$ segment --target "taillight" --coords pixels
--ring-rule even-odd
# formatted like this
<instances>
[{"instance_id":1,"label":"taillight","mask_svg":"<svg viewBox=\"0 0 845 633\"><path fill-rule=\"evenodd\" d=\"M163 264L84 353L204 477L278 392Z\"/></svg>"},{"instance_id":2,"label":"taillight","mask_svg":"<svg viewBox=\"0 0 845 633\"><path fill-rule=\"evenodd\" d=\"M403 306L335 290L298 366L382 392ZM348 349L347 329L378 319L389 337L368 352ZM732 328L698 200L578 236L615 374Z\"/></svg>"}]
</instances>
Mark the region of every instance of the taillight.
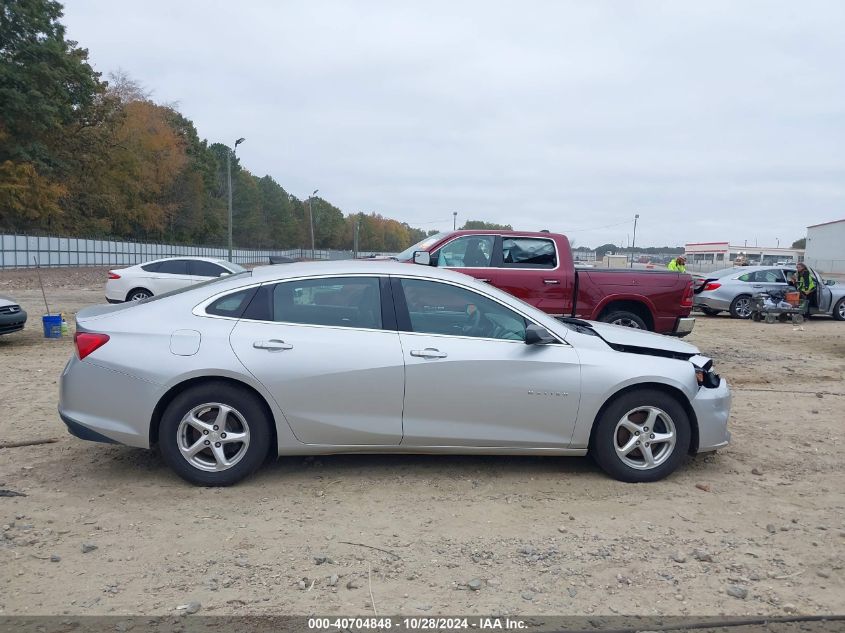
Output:
<instances>
[{"instance_id":1,"label":"taillight","mask_svg":"<svg viewBox=\"0 0 845 633\"><path fill-rule=\"evenodd\" d=\"M108 279L114 280L119 279L120 279L120 275L119 275L112 271L109 271L108 275Z\"/></svg>"},{"instance_id":2,"label":"taillight","mask_svg":"<svg viewBox=\"0 0 845 633\"><path fill-rule=\"evenodd\" d=\"M74 340L78 354L80 361L109 341L110 337L105 334L81 332L77 332L74 336Z\"/></svg>"},{"instance_id":3,"label":"taillight","mask_svg":"<svg viewBox=\"0 0 845 633\"><path fill-rule=\"evenodd\" d=\"M691 279L681 300L681 307L687 307L692 308L693 304L694 286L693 282Z\"/></svg>"},{"instance_id":4,"label":"taillight","mask_svg":"<svg viewBox=\"0 0 845 633\"><path fill-rule=\"evenodd\" d=\"M721 287L721 283L712 282L708 282L710 283L706 283L702 290L703 291L710 291L715 290Z\"/></svg>"}]
</instances>

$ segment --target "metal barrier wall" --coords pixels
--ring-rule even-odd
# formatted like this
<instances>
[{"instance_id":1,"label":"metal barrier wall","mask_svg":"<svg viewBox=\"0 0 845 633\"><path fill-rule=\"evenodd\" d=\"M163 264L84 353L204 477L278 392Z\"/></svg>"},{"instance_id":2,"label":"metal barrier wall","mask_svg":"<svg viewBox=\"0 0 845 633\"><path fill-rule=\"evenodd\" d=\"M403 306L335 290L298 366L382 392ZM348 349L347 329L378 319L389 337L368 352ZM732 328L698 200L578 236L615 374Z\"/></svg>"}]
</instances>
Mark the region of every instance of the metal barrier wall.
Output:
<instances>
[{"instance_id":1,"label":"metal barrier wall","mask_svg":"<svg viewBox=\"0 0 845 633\"><path fill-rule=\"evenodd\" d=\"M150 242L142 242L51 236L37 236L13 234L0 234L0 269L35 267L35 257L41 267L114 266L129 266L160 258L179 256L196 256L228 259L228 249L224 247L178 245ZM269 263L269 256L284 256L297 259L340 260L353 258L352 251L318 249L313 252L309 249L262 250L237 248L233 250L233 261L240 264ZM359 258L376 254L361 252Z\"/></svg>"}]
</instances>

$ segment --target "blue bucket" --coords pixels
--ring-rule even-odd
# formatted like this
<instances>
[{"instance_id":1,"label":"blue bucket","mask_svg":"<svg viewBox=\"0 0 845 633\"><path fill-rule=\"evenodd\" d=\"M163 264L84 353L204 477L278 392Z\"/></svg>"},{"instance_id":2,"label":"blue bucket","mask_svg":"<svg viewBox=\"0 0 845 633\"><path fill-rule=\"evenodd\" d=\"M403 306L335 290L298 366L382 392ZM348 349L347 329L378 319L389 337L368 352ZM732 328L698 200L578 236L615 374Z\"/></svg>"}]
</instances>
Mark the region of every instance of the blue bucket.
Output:
<instances>
[{"instance_id":1,"label":"blue bucket","mask_svg":"<svg viewBox=\"0 0 845 633\"><path fill-rule=\"evenodd\" d=\"M46 315L42 317L42 323L45 338L62 338L62 333L61 327L62 323L62 318L60 314L56 315Z\"/></svg>"}]
</instances>

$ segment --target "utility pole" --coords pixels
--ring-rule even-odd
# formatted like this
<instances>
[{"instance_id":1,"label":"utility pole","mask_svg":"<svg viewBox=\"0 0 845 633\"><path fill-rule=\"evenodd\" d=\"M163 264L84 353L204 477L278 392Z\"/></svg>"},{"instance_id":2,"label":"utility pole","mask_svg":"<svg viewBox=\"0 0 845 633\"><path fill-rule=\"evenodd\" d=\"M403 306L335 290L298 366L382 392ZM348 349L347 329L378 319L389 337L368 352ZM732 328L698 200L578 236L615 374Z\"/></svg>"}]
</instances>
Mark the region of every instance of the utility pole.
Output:
<instances>
[{"instance_id":1,"label":"utility pole","mask_svg":"<svg viewBox=\"0 0 845 633\"><path fill-rule=\"evenodd\" d=\"M359 241L360 219L360 213L357 219L356 219L354 227L353 240L353 258L356 259L358 258L359 248Z\"/></svg>"},{"instance_id":2,"label":"utility pole","mask_svg":"<svg viewBox=\"0 0 845 633\"><path fill-rule=\"evenodd\" d=\"M637 222L640 214L635 214L634 223L633 233L633 237L631 246L632 250L631 259L631 268L633 268L633 259L634 255L633 250L635 246L636 238Z\"/></svg>"},{"instance_id":3,"label":"utility pole","mask_svg":"<svg viewBox=\"0 0 845 633\"><path fill-rule=\"evenodd\" d=\"M309 198L309 209L310 223L311 245L311 259L313 260L315 256L315 244L314 231L313 206L313 197L317 194L319 190L315 189Z\"/></svg>"},{"instance_id":4,"label":"utility pole","mask_svg":"<svg viewBox=\"0 0 845 633\"><path fill-rule=\"evenodd\" d=\"M233 204L232 187L231 164L231 157L235 154L237 146L246 139L242 137L235 141L234 147L230 150L227 147L227 171L228 193L228 261L233 262L233 239L232 235L233 217Z\"/></svg>"},{"instance_id":5,"label":"utility pole","mask_svg":"<svg viewBox=\"0 0 845 633\"><path fill-rule=\"evenodd\" d=\"M454 211L453 214L453 230L456 230L456 223L457 215L457 211Z\"/></svg>"}]
</instances>

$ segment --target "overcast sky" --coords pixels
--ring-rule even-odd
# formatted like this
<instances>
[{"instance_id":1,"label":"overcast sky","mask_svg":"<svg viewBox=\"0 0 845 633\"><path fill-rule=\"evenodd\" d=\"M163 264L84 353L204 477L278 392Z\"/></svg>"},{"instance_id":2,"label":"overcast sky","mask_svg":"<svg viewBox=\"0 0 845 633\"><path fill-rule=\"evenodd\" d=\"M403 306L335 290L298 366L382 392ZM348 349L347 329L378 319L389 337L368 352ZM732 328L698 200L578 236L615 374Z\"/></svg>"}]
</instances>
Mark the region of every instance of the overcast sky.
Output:
<instances>
[{"instance_id":1,"label":"overcast sky","mask_svg":"<svg viewBox=\"0 0 845 633\"><path fill-rule=\"evenodd\" d=\"M514 228L564 231L579 244L626 243L632 232L634 213L640 214L636 243L646 246L729 239L732 243L787 244L804 235L806 225L845 217L845 1L832 1L502 2L377 2L154 0L66 0L65 20L70 37L89 49L94 67L105 74L120 67L149 89L158 102L175 102L211 143L247 139L238 152L244 166L257 175L269 174L300 199L315 189L345 212L376 211L423 228L451 229L452 216L514 224Z\"/></svg>"}]
</instances>

